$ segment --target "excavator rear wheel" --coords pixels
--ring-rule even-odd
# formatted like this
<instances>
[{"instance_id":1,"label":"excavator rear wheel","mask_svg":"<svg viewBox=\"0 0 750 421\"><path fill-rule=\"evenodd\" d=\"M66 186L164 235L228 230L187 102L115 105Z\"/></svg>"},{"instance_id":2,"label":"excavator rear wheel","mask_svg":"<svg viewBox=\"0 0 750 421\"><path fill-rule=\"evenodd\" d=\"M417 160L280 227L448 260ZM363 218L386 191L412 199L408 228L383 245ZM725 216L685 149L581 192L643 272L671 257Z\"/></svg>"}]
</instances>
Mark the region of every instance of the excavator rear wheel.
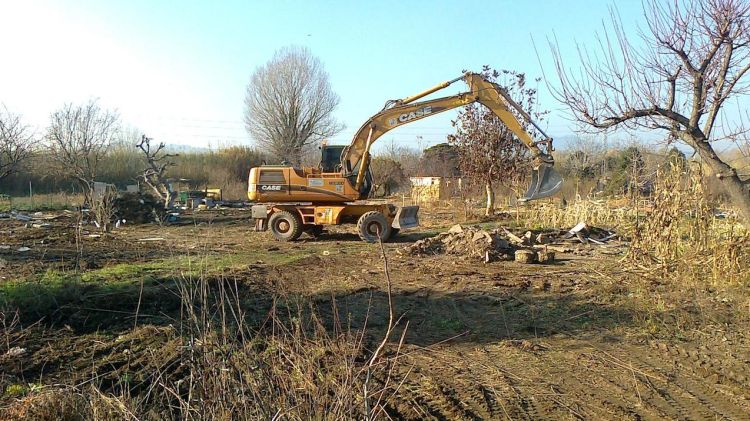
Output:
<instances>
[{"instance_id":1,"label":"excavator rear wheel","mask_svg":"<svg viewBox=\"0 0 750 421\"><path fill-rule=\"evenodd\" d=\"M380 212L376 211L370 211L361 216L358 221L357 226L360 238L365 241L371 243L378 242L379 239L386 243L391 236L391 227L384 215Z\"/></svg>"},{"instance_id":2,"label":"excavator rear wheel","mask_svg":"<svg viewBox=\"0 0 750 421\"><path fill-rule=\"evenodd\" d=\"M269 219L269 227L274 237L281 241L292 241L298 239L302 232L302 222L299 216L287 211L280 211L273 213Z\"/></svg>"}]
</instances>

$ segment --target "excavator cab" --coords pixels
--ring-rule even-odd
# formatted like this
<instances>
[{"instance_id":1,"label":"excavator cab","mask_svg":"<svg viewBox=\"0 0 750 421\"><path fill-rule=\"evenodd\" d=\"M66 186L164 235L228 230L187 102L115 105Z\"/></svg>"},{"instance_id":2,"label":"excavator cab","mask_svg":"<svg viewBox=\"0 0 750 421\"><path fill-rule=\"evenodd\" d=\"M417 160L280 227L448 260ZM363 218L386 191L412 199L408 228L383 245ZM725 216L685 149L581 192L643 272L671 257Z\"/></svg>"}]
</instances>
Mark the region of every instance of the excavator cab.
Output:
<instances>
[{"instance_id":1,"label":"excavator cab","mask_svg":"<svg viewBox=\"0 0 750 421\"><path fill-rule=\"evenodd\" d=\"M325 142L323 142L320 147L321 153L321 160L319 165L320 171L326 173L341 172L341 156L343 151L346 146L342 145L329 145Z\"/></svg>"},{"instance_id":2,"label":"excavator cab","mask_svg":"<svg viewBox=\"0 0 750 421\"><path fill-rule=\"evenodd\" d=\"M346 146L344 145L328 145L325 141L320 145L321 155L321 160L319 164L319 169L324 173L340 173L342 170L342 162L341 158ZM365 174L363 184L359 190L362 197L369 197L373 184L373 178L369 167L368 167ZM359 166L359 164L352 174L348 177L351 185L355 185Z\"/></svg>"}]
</instances>

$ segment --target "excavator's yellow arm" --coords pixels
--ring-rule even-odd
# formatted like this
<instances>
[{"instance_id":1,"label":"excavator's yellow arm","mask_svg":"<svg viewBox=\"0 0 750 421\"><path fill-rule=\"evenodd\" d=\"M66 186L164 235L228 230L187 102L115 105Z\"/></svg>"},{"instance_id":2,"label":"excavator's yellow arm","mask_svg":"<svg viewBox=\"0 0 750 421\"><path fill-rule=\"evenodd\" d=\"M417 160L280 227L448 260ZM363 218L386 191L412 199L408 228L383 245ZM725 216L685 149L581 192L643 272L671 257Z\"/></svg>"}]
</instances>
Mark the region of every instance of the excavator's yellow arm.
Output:
<instances>
[{"instance_id":1,"label":"excavator's yellow arm","mask_svg":"<svg viewBox=\"0 0 750 421\"><path fill-rule=\"evenodd\" d=\"M395 128L451 109L478 102L489 108L529 149L533 156L533 169L530 186L521 200L526 201L547 197L557 192L562 186L562 178L554 168L554 161L552 157L552 140L506 92L502 87L486 79L482 75L467 72L463 76L437 85L418 94L396 101L389 101L381 111L373 116L358 130L351 143L342 154L342 167L346 176L357 175L354 190L360 190L369 164L369 152L373 143L385 133ZM445 88L462 78L469 86L469 91L452 96L417 102L418 99ZM511 110L511 107L545 137L542 141L535 141Z\"/></svg>"}]
</instances>

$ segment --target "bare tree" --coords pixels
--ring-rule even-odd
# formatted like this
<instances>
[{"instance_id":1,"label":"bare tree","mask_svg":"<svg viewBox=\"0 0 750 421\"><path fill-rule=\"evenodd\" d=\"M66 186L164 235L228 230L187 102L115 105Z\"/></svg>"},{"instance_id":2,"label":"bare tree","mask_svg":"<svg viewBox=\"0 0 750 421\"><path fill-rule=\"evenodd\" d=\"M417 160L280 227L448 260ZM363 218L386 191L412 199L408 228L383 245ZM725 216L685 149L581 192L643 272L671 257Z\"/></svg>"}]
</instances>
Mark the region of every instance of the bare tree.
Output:
<instances>
[{"instance_id":1,"label":"bare tree","mask_svg":"<svg viewBox=\"0 0 750 421\"><path fill-rule=\"evenodd\" d=\"M457 132L448 136L449 143L457 148L461 172L470 183L484 187L486 192L486 215L491 215L494 209L495 198L494 185L503 185L517 191L519 186L525 179L530 163L528 148L514 136L511 130L489 109L479 104L472 104L463 108L459 113L457 120L452 122ZM547 112L534 112L536 105L536 89L527 88L525 74L507 70L499 71L484 66L483 73L486 78L495 81L501 74L506 80L503 84L509 94L530 114L534 114L538 121ZM525 126L529 125L524 118L519 118Z\"/></svg>"},{"instance_id":2,"label":"bare tree","mask_svg":"<svg viewBox=\"0 0 750 421\"><path fill-rule=\"evenodd\" d=\"M77 181L83 192L85 204L90 204L93 197L94 182L96 178L100 163L105 156L111 143L115 140L119 130L119 117L116 112L100 108L96 100L92 100L85 104L79 105L67 104L52 114L50 125L47 130L46 138L49 143L50 150L56 172L61 176L70 177Z\"/></svg>"},{"instance_id":3,"label":"bare tree","mask_svg":"<svg viewBox=\"0 0 750 421\"><path fill-rule=\"evenodd\" d=\"M148 186L152 189L156 196L162 200L166 209L171 208L176 197L176 193L172 189L166 178L166 172L169 167L176 165L170 158L178 156L177 154L170 154L165 151L165 144L162 142L153 150L151 144L152 139L142 135L141 139L136 146L144 153L146 159L147 165L141 177Z\"/></svg>"},{"instance_id":4,"label":"bare tree","mask_svg":"<svg viewBox=\"0 0 750 421\"><path fill-rule=\"evenodd\" d=\"M749 86L745 77L750 69L750 2L743 0L687 0L673 1L645 0L644 7L647 26L642 32L642 42L637 46L631 43L616 12L611 13L612 29L599 38L598 49L592 52L580 47L581 74L574 77L566 67L557 44L551 43L560 85L553 90L558 99L567 104L576 120L598 132L617 127L636 130L659 129L666 131L670 141L680 141L692 147L719 180L731 201L740 211L746 220L750 220L750 195L747 188L750 181L742 181L735 168L718 156L712 143L724 139L731 139L747 133L741 126L730 127L732 121L724 117L729 98L747 94Z\"/></svg>"},{"instance_id":5,"label":"bare tree","mask_svg":"<svg viewBox=\"0 0 750 421\"><path fill-rule=\"evenodd\" d=\"M20 116L11 113L4 107L0 112L0 180L18 172L25 161L31 156L36 140L30 128L22 122Z\"/></svg>"},{"instance_id":6,"label":"bare tree","mask_svg":"<svg viewBox=\"0 0 750 421\"><path fill-rule=\"evenodd\" d=\"M420 168L423 176L434 176L446 178L457 177L460 175L459 155L458 148L453 145L446 143L440 143L424 149L421 159Z\"/></svg>"},{"instance_id":7,"label":"bare tree","mask_svg":"<svg viewBox=\"0 0 750 421\"><path fill-rule=\"evenodd\" d=\"M408 179L404 173L401 163L394 159L386 157L374 157L371 163L371 169L373 177L373 195L377 195L380 190L384 198L390 195L398 188L408 183Z\"/></svg>"},{"instance_id":8,"label":"bare tree","mask_svg":"<svg viewBox=\"0 0 750 421\"><path fill-rule=\"evenodd\" d=\"M580 137L570 143L570 153L565 157L563 165L569 174L575 177L577 184L581 179L588 178L594 178L602 173L602 164L605 160L606 150L604 145L595 138L590 135L585 137Z\"/></svg>"},{"instance_id":9,"label":"bare tree","mask_svg":"<svg viewBox=\"0 0 750 421\"><path fill-rule=\"evenodd\" d=\"M337 133L344 128L334 118L332 114L339 103L339 98L330 87L328 75L319 59L313 56L306 47L286 47L276 52L271 60L255 70L248 85L245 100L245 126L250 135L272 155L279 159L287 161L294 165L300 164L305 147Z\"/></svg>"}]
</instances>

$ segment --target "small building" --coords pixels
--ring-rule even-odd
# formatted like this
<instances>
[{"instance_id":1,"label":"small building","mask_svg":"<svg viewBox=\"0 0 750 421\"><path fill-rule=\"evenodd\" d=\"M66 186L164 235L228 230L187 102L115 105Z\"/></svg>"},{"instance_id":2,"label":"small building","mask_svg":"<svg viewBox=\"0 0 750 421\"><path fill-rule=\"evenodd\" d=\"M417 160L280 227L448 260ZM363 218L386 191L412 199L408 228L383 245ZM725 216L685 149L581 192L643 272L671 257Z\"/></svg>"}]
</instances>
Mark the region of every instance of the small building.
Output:
<instances>
[{"instance_id":1,"label":"small building","mask_svg":"<svg viewBox=\"0 0 750 421\"><path fill-rule=\"evenodd\" d=\"M427 177L411 177L411 197L413 202L418 203L433 202L441 200L446 200L456 196L460 193L462 186L462 182L461 178L455 177Z\"/></svg>"}]
</instances>

